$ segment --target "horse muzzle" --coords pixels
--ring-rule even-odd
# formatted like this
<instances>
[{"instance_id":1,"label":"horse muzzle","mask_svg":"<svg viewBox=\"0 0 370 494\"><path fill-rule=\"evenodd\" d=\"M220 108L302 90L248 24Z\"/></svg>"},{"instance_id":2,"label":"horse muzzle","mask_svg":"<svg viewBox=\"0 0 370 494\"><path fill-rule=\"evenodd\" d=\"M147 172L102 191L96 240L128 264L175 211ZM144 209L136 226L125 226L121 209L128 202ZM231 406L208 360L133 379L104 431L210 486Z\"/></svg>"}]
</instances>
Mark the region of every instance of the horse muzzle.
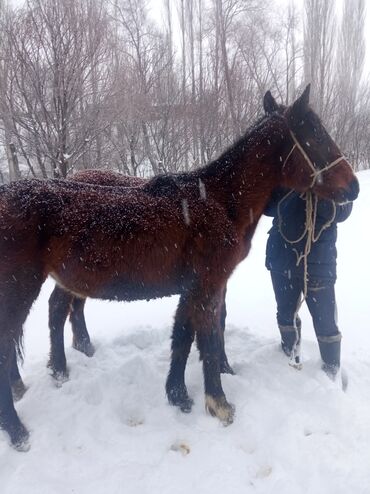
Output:
<instances>
[{"instance_id":1,"label":"horse muzzle","mask_svg":"<svg viewBox=\"0 0 370 494\"><path fill-rule=\"evenodd\" d=\"M360 188L359 187L359 182L357 178L355 177L344 191L344 200L347 201L354 201L358 196Z\"/></svg>"}]
</instances>

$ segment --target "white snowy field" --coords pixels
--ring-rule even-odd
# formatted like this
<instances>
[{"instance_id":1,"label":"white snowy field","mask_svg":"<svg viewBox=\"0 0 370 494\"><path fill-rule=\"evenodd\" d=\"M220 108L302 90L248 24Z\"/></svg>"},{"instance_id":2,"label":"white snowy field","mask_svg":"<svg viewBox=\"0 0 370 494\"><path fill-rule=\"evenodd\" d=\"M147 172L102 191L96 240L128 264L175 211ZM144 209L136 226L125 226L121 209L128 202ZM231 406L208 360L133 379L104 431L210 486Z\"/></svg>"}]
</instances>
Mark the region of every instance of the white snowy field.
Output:
<instances>
[{"instance_id":1,"label":"white snowy field","mask_svg":"<svg viewBox=\"0 0 370 494\"><path fill-rule=\"evenodd\" d=\"M344 394L338 382L332 383L320 369L319 354L308 312L303 308L303 370L292 369L280 350L275 318L275 303L268 273L264 267L266 234L271 220L262 218L249 257L235 272L229 283L226 339L227 353L237 375L222 377L227 398L237 406L234 425L226 427L205 413L202 372L195 347L190 356L186 376L189 393L195 401L192 413L185 415L168 404L163 390L169 365L171 326L177 298L130 304L89 301L86 310L88 326L97 351L91 359L70 348L71 334L68 327L65 335L70 373L70 380L57 388L46 367L48 349L47 300L53 285L47 282L26 323L24 381L30 389L16 406L22 419L31 432L31 450L27 453L19 453L10 448L7 437L0 431L0 494L7 494L168 494L192 493L329 494L370 493L370 306L369 292L370 268L369 255L370 171L359 173L361 192L349 219L339 226L337 298L339 325L343 335L343 365L349 377L348 391Z\"/></svg>"}]
</instances>

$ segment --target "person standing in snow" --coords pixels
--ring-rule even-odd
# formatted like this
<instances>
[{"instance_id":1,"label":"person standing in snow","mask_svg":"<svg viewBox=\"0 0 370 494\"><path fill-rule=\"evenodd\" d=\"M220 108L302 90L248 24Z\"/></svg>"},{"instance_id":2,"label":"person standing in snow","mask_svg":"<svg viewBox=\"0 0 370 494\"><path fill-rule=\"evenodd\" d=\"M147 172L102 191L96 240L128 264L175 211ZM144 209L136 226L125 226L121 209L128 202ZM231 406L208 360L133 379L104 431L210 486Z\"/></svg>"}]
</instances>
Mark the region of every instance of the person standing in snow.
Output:
<instances>
[{"instance_id":1,"label":"person standing in snow","mask_svg":"<svg viewBox=\"0 0 370 494\"><path fill-rule=\"evenodd\" d=\"M299 348L301 336L301 322L297 313L302 294L306 292L305 300L311 315L323 363L322 368L330 377L334 378L340 367L341 334L338 329L336 318L336 306L334 285L336 280L336 257L337 223L348 219L352 209L352 202L340 205L328 200L319 199L313 195L312 206L312 224L314 232L314 240L311 244L305 260L302 256L307 250L307 226L306 210L308 206L305 198L295 192L280 188L275 190L265 212L266 216L273 216L273 225L269 232L266 250L266 267L270 271L277 307L277 322L281 336L281 346L285 353L299 363Z\"/></svg>"}]
</instances>

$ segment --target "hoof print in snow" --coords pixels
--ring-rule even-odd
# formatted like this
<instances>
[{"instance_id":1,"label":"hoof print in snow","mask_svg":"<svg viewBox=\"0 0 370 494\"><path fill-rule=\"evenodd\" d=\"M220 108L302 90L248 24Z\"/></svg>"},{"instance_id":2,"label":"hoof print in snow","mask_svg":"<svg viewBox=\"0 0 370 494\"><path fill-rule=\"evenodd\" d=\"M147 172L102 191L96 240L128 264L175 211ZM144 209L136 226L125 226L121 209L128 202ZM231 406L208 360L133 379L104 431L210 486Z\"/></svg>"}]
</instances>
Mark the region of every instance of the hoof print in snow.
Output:
<instances>
[{"instance_id":1,"label":"hoof print in snow","mask_svg":"<svg viewBox=\"0 0 370 494\"><path fill-rule=\"evenodd\" d=\"M182 442L181 443L177 443L172 444L170 448L171 451L179 452L180 453L184 456L187 456L190 452L190 448L187 444Z\"/></svg>"},{"instance_id":2,"label":"hoof print in snow","mask_svg":"<svg viewBox=\"0 0 370 494\"><path fill-rule=\"evenodd\" d=\"M256 473L255 477L258 479L262 479L266 478L270 476L272 472L272 467L270 466L261 466Z\"/></svg>"},{"instance_id":3,"label":"hoof print in snow","mask_svg":"<svg viewBox=\"0 0 370 494\"><path fill-rule=\"evenodd\" d=\"M130 427L137 427L144 424L144 419L135 418L131 417L126 422L126 424Z\"/></svg>"}]
</instances>

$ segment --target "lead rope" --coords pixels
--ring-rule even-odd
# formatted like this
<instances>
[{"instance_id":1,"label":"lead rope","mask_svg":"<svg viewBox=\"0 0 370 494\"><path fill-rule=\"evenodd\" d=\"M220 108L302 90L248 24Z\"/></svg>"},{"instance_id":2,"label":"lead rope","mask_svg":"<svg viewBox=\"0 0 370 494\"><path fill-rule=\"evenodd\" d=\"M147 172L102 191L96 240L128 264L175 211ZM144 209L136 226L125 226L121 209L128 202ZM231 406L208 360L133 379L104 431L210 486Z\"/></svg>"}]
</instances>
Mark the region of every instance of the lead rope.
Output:
<instances>
[{"instance_id":1,"label":"lead rope","mask_svg":"<svg viewBox=\"0 0 370 494\"><path fill-rule=\"evenodd\" d=\"M297 304L293 319L295 334L295 341L293 345L289 365L300 370L302 367L300 352L300 339L297 324L298 313L304 301L307 297L308 287L308 256L312 248L312 244L318 240L325 229L326 229L333 223L336 213L336 205L334 201L331 201L333 206L333 212L332 216L322 227L315 236L315 232L317 213L317 197L309 189L302 197L306 203L306 219L304 231L301 236L296 239L288 239L282 230L281 203L294 191L289 191L279 202L277 207L278 217L278 228L281 235L286 242L290 244L294 244L300 242L306 235L306 240L303 254L294 249L297 257L296 267L303 261L303 290ZM294 144L283 164L283 169L286 164L293 151L297 148L305 159L313 171L310 189L312 188L320 174L335 166L345 158L341 156L320 170L316 169L308 156L300 144L292 131L290 131Z\"/></svg>"}]
</instances>

